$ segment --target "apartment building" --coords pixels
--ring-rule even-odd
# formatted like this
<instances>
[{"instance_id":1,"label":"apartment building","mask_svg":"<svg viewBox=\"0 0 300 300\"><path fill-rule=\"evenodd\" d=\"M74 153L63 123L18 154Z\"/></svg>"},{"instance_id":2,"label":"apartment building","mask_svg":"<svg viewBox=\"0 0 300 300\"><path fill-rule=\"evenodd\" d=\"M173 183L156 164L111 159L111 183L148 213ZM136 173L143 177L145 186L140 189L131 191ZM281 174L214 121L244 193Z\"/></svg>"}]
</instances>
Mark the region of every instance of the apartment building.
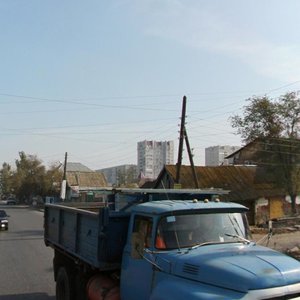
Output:
<instances>
[{"instance_id":1,"label":"apartment building","mask_svg":"<svg viewBox=\"0 0 300 300\"><path fill-rule=\"evenodd\" d=\"M137 159L138 173L141 174L145 178L153 180L156 179L159 174L163 168L167 164L174 164L174 145L173 141L149 141L145 140L137 143Z\"/></svg>"},{"instance_id":2,"label":"apartment building","mask_svg":"<svg viewBox=\"0 0 300 300\"><path fill-rule=\"evenodd\" d=\"M205 166L213 166L226 165L227 163L226 159L224 158L233 153L241 148L240 146L232 146L226 145L222 146L218 145L219 146L213 146L206 148L205 149Z\"/></svg>"}]
</instances>

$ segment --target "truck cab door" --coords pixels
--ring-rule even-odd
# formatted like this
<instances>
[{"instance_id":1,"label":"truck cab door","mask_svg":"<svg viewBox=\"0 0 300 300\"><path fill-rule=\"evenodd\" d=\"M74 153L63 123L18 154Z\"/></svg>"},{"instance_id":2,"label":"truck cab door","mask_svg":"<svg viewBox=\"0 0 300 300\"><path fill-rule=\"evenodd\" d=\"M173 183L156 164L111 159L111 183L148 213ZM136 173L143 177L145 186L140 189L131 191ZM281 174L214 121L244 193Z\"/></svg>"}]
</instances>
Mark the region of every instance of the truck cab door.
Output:
<instances>
[{"instance_id":1,"label":"truck cab door","mask_svg":"<svg viewBox=\"0 0 300 300\"><path fill-rule=\"evenodd\" d=\"M145 253L144 248L148 248L152 240L152 227L153 222L152 218L136 215L133 221L133 229L130 236L128 237L128 241L124 249L123 255L121 275L121 295L122 299L139 300L149 300L152 288L153 266L151 263L151 258L149 254ZM134 249L137 251L132 251L137 245L139 249Z\"/></svg>"}]
</instances>

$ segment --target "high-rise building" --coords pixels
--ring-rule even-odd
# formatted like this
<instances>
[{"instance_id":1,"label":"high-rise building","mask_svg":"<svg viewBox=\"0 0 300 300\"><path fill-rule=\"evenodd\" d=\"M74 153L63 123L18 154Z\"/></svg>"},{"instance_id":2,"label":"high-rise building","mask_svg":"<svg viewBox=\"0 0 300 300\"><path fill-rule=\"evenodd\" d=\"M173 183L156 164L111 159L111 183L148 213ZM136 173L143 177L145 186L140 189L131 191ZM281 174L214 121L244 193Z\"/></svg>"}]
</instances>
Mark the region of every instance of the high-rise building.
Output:
<instances>
[{"instance_id":1,"label":"high-rise building","mask_svg":"<svg viewBox=\"0 0 300 300\"><path fill-rule=\"evenodd\" d=\"M174 164L174 145L173 141L148 141L144 141L138 142L137 147L137 156L138 162L137 160L138 170L139 174L142 174L145 178L153 180L156 179L159 174L163 168L167 164Z\"/></svg>"},{"instance_id":2,"label":"high-rise building","mask_svg":"<svg viewBox=\"0 0 300 300\"><path fill-rule=\"evenodd\" d=\"M214 146L206 148L205 149L205 165L208 166L217 166L225 164L227 164L227 162L224 158L241 148L240 146L231 146L227 145L223 146L217 145L219 146Z\"/></svg>"}]
</instances>

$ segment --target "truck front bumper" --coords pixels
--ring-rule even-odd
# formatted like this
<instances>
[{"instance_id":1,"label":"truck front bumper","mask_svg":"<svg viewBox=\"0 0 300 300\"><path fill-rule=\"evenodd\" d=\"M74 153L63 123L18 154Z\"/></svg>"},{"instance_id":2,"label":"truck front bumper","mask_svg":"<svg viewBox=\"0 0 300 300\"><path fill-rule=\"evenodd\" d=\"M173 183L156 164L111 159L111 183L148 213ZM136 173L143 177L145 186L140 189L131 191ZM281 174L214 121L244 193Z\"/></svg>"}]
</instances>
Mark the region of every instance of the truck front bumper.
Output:
<instances>
[{"instance_id":1,"label":"truck front bumper","mask_svg":"<svg viewBox=\"0 0 300 300\"><path fill-rule=\"evenodd\" d=\"M261 299L268 300L284 299L295 300L300 300L300 283L279 287L272 288L268 289L258 290L249 291L244 298L241 299L245 300L255 299L259 300Z\"/></svg>"}]
</instances>

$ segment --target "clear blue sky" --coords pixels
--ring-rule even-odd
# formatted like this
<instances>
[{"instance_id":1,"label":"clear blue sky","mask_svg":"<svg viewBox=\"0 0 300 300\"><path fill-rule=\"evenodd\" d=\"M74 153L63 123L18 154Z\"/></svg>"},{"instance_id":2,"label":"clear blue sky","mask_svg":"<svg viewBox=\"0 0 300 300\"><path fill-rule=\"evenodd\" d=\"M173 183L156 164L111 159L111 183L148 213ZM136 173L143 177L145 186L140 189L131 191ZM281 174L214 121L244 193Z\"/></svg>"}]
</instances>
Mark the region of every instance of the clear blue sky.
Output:
<instances>
[{"instance_id":1,"label":"clear blue sky","mask_svg":"<svg viewBox=\"0 0 300 300\"><path fill-rule=\"evenodd\" d=\"M36 155L47 165L56 161L63 161L64 153L68 152L69 161L80 162L93 169L97 169L129 163L136 163L138 140L173 140L175 144L175 162L177 158L179 127L183 94L187 96L187 130L195 161L199 165L204 164L204 148L217 145L242 145L240 137L235 135L228 119L234 114L240 113L246 99L254 95L268 95L275 98L287 92L300 90L300 0L279 1L271 0L226 1L212 0L119 0L107 1L91 0L87 1L67 0L0 0L0 163L7 162L13 165L19 151ZM188 163L186 150L183 163Z\"/></svg>"}]
</instances>

